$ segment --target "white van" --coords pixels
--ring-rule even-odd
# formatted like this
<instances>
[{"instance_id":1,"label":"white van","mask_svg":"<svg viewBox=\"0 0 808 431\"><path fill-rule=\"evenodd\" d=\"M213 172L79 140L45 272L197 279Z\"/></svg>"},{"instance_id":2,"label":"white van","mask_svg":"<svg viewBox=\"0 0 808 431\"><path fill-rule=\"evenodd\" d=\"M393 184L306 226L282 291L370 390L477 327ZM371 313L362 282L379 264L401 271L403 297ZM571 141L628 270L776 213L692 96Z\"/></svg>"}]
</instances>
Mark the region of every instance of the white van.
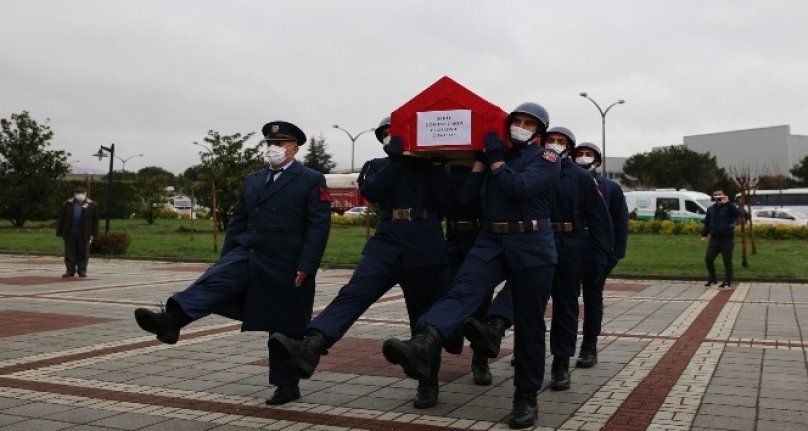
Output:
<instances>
[{"instance_id":1,"label":"white van","mask_svg":"<svg viewBox=\"0 0 808 431\"><path fill-rule=\"evenodd\" d=\"M637 219L644 220L653 220L656 210L661 204L672 221L700 221L704 219L708 207L712 205L711 196L704 193L684 190L666 189L659 189L648 191L633 191L625 193L626 202L629 213L636 209Z\"/></svg>"}]
</instances>

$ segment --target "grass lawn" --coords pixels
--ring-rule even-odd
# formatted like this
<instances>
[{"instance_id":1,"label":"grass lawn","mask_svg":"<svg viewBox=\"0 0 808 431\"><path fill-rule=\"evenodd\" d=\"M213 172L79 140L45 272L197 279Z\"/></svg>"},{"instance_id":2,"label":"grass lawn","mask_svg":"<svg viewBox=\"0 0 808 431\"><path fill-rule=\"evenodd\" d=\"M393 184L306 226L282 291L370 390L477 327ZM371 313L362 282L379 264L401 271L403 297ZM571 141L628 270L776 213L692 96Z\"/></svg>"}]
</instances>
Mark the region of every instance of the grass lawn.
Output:
<instances>
[{"instance_id":1,"label":"grass lawn","mask_svg":"<svg viewBox=\"0 0 808 431\"><path fill-rule=\"evenodd\" d=\"M164 258L213 261L219 256L213 250L211 221L195 220L193 235L188 231L191 227L190 221L161 219L151 226L141 219L128 220L111 220L111 231L127 231L133 240L125 257ZM614 274L645 275L696 276L706 278L703 258L706 245L698 236L641 234L632 234L629 238L627 257L616 267ZM795 278L808 279L808 240L757 240L758 254L748 254L749 268L742 268L740 239L736 239L735 258L735 268L736 278ZM55 236L54 222L29 222L24 230L4 226L0 227L0 252L15 253L45 253L61 255L63 246L61 240ZM333 225L323 264L354 264L359 261L365 238L365 228L361 226L349 226ZM723 269L720 257L715 262L720 277ZM219 248L223 241L223 235L219 234Z\"/></svg>"}]
</instances>

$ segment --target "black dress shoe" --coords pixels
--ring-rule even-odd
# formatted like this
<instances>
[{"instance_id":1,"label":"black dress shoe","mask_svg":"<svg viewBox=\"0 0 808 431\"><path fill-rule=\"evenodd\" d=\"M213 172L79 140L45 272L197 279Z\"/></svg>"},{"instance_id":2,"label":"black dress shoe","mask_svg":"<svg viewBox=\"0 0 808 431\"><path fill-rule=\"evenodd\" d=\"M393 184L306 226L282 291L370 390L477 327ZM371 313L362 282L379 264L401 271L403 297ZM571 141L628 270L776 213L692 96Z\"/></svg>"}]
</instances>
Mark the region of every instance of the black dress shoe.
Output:
<instances>
[{"instance_id":1,"label":"black dress shoe","mask_svg":"<svg viewBox=\"0 0 808 431\"><path fill-rule=\"evenodd\" d=\"M717 287L720 289L730 289L732 288L731 283L727 282L723 282Z\"/></svg>"},{"instance_id":2,"label":"black dress shoe","mask_svg":"<svg viewBox=\"0 0 808 431\"><path fill-rule=\"evenodd\" d=\"M81 278L86 278L87 276L86 272L78 272L78 276Z\"/></svg>"},{"instance_id":3,"label":"black dress shoe","mask_svg":"<svg viewBox=\"0 0 808 431\"><path fill-rule=\"evenodd\" d=\"M181 328L191 322L190 318L180 311L176 311L154 312L144 308L137 308L134 313L136 321L141 328L146 331L155 334L158 340L167 344L175 344L178 340Z\"/></svg>"},{"instance_id":4,"label":"black dress shoe","mask_svg":"<svg viewBox=\"0 0 808 431\"><path fill-rule=\"evenodd\" d=\"M272 397L266 400L265 404L270 405L279 405L283 404L299 399L301 396L300 391L298 386L291 386L289 387L278 387L275 391Z\"/></svg>"},{"instance_id":5,"label":"black dress shoe","mask_svg":"<svg viewBox=\"0 0 808 431\"><path fill-rule=\"evenodd\" d=\"M713 285L718 283L717 282L716 280L708 280L704 285L704 286L708 287Z\"/></svg>"},{"instance_id":6,"label":"black dress shoe","mask_svg":"<svg viewBox=\"0 0 808 431\"><path fill-rule=\"evenodd\" d=\"M64 272L61 277L64 278L73 278L75 274L70 272Z\"/></svg>"}]
</instances>

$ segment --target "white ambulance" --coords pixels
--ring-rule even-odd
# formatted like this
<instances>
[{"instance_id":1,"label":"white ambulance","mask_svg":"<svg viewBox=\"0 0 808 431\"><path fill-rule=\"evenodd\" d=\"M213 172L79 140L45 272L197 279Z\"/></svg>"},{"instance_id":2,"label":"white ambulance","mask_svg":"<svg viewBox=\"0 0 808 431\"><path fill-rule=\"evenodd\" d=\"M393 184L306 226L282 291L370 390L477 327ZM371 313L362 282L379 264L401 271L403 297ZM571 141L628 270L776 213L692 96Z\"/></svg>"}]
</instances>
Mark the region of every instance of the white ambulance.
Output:
<instances>
[{"instance_id":1,"label":"white ambulance","mask_svg":"<svg viewBox=\"0 0 808 431\"><path fill-rule=\"evenodd\" d=\"M633 191L624 193L629 214L636 209L637 219L642 220L653 220L657 209L661 204L672 221L700 221L704 219L708 207L712 205L711 196L704 193L692 191L671 189L658 189L646 191Z\"/></svg>"}]
</instances>

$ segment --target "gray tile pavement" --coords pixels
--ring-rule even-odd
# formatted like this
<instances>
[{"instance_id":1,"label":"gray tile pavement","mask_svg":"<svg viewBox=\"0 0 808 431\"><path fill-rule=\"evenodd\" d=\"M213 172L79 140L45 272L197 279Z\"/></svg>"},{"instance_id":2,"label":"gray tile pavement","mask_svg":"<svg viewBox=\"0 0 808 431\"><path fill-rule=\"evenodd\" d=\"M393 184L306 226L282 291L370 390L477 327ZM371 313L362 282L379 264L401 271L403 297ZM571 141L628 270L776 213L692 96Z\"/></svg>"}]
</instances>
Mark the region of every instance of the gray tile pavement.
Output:
<instances>
[{"instance_id":1,"label":"gray tile pavement","mask_svg":"<svg viewBox=\"0 0 808 431\"><path fill-rule=\"evenodd\" d=\"M510 410L513 381L509 354L492 362L493 386L474 386L468 367L450 381L441 381L440 405L423 411L412 407L415 382L393 372L396 377L369 369L360 361L337 372L325 367L301 383L302 399L283 407L265 407L262 401L273 393L266 380L266 333L241 333L232 321L214 315L189 325L178 345L162 346L135 325L131 312L137 306L153 306L194 279L198 273L176 270L178 264L155 262L93 259L90 279L65 283L59 279L60 264L49 258L0 255L0 316L20 316L15 320L0 321L7 328L0 338L0 430L257 430L418 429L426 423L447 429L506 429L504 422ZM608 289L604 292L606 309L598 365L591 369L571 369L573 386L568 392L553 392L545 386L539 395L540 411L539 429L630 429L618 424L645 416L649 429L756 430L808 429L808 364L806 360L808 325L808 285L742 282L735 290L724 293L695 283L653 280L611 281L640 287L630 290ZM347 337L372 342L408 335L407 315L400 289L394 288L350 329ZM675 341L687 335L709 302L721 305L710 319L709 334L696 341L703 347L678 360ZM351 275L351 270L332 270L319 273L315 310L325 307ZM660 400L642 399L641 408L629 408L645 385L668 388ZM3 279L22 276L50 278L31 285L4 284ZM672 376L666 374L672 361L682 361L682 371ZM109 321L82 323L81 317L103 318ZM512 348L513 336L509 331L502 347ZM75 320L74 326L56 327L55 322ZM211 335L194 335L201 330L213 330ZM689 368L698 365L698 374L689 374ZM338 342L331 354L341 355Z\"/></svg>"}]
</instances>

